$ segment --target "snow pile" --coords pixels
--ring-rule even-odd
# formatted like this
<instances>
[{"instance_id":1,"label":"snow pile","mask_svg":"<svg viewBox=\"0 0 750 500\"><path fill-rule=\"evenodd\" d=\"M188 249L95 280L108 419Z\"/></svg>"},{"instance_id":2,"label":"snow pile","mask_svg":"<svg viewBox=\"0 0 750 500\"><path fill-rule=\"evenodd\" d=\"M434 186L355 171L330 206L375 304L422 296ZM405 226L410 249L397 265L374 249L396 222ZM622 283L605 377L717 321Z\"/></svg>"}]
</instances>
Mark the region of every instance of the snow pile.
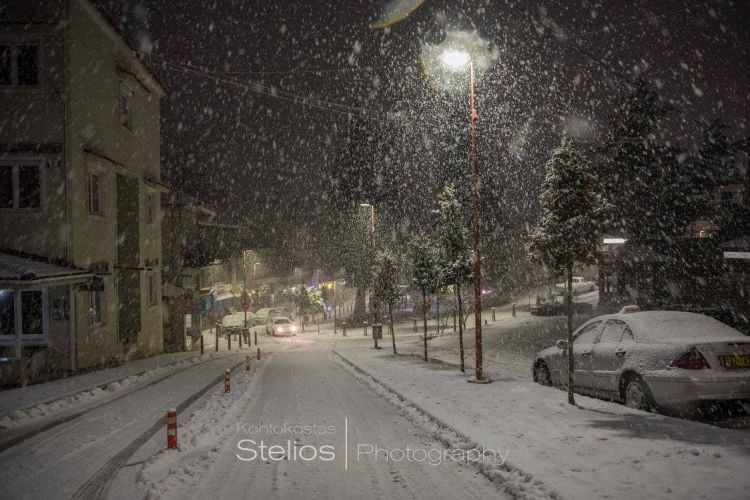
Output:
<instances>
[{"instance_id":1,"label":"snow pile","mask_svg":"<svg viewBox=\"0 0 750 500\"><path fill-rule=\"evenodd\" d=\"M78 406L91 403L125 390L139 386L144 383L160 377L169 376L201 362L223 356L224 354L211 353L203 356L195 356L162 366L158 366L139 373L130 375L71 393L67 395L46 401L21 409L15 410L0 416L0 430L14 429L26 425L43 418L49 417Z\"/></svg>"},{"instance_id":2,"label":"snow pile","mask_svg":"<svg viewBox=\"0 0 750 500\"><path fill-rule=\"evenodd\" d=\"M186 420L182 421L182 416L178 414L178 450L164 449L149 459L144 465L138 476L138 485L149 499L184 498L180 491L197 486L216 459L225 442L236 433L236 422L240 421L248 406L258 391L257 382L266 364L267 356L260 362L253 361L253 371L247 372L242 369L232 373L230 394L223 393L223 383L219 385L209 394L201 405Z\"/></svg>"},{"instance_id":3,"label":"snow pile","mask_svg":"<svg viewBox=\"0 0 750 500\"><path fill-rule=\"evenodd\" d=\"M470 438L447 424L401 394L359 368L344 357L334 351L339 357L339 365L383 398L401 410L412 423L426 431L448 449L472 450L482 448L481 443L476 443ZM477 467L480 473L501 487L503 491L514 498L525 499L540 499L559 498L558 494L545 486L542 481L510 465L506 460L499 464L488 450L480 460L468 462L473 466Z\"/></svg>"}]
</instances>

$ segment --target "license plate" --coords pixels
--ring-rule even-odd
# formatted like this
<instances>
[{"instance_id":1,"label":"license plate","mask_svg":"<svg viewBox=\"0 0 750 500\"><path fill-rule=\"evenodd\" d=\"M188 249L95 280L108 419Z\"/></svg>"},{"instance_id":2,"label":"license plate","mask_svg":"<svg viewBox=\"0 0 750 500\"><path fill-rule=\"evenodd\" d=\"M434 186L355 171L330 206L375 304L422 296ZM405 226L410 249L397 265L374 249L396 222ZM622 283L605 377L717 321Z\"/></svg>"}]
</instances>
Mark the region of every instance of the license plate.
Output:
<instances>
[{"instance_id":1,"label":"license plate","mask_svg":"<svg viewBox=\"0 0 750 500\"><path fill-rule=\"evenodd\" d=\"M720 361L722 366L727 369L745 369L750 368L750 355L720 355L718 357Z\"/></svg>"}]
</instances>

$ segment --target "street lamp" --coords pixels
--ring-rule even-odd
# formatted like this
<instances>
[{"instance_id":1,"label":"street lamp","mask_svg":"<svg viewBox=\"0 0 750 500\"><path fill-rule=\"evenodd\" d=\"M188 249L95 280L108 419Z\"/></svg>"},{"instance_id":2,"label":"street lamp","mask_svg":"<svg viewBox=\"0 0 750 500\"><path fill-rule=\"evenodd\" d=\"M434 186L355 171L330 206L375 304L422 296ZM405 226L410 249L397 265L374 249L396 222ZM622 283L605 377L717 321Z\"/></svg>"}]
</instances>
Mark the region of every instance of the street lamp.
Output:
<instances>
[{"instance_id":1,"label":"street lamp","mask_svg":"<svg viewBox=\"0 0 750 500\"><path fill-rule=\"evenodd\" d=\"M454 49L445 49L441 55L441 59L446 68L452 71L460 71L469 63L469 87L471 154L471 181L472 203L472 238L474 258L474 284L475 306L475 382L489 382L483 377L482 358L481 301L481 271L480 248L479 205L478 183L477 134L477 123L478 115L476 106L474 76L474 65L470 55L466 52Z\"/></svg>"}]
</instances>

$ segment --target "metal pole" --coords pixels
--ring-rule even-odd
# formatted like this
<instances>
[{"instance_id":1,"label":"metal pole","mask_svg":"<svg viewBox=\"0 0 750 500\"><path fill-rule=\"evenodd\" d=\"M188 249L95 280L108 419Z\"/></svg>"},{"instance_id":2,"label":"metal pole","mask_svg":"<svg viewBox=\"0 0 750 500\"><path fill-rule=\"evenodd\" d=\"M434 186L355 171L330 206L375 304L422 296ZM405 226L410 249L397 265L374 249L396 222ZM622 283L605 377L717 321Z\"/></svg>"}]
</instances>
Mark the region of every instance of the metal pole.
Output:
<instances>
[{"instance_id":1,"label":"metal pole","mask_svg":"<svg viewBox=\"0 0 750 500\"><path fill-rule=\"evenodd\" d=\"M480 244L479 209L477 141L477 121L478 115L476 105L474 82L474 71L473 62L470 62L470 99L471 133L471 164L472 170L471 174L472 186L472 232L473 250L475 259L474 266L475 319L475 375L477 381L483 381L482 352L481 289L481 267Z\"/></svg>"}]
</instances>

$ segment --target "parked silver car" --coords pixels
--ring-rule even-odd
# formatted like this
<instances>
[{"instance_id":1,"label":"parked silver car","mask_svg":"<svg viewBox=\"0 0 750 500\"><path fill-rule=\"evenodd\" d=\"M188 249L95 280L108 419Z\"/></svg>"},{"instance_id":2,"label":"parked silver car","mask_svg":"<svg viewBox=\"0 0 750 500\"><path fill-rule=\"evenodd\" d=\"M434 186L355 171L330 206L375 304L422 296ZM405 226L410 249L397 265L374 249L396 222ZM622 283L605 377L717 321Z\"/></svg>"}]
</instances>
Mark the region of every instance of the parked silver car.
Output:
<instances>
[{"instance_id":1,"label":"parked silver car","mask_svg":"<svg viewBox=\"0 0 750 500\"><path fill-rule=\"evenodd\" d=\"M574 391L621 401L631 407L646 410L658 408L691 407L700 402L739 401L750 400L750 339L736 330L710 317L694 313L667 311L651 311L604 315L588 321L574 333L573 347L574 365ZM559 340L556 346L539 352L533 362L533 379L544 385L567 386L567 369L566 340Z\"/></svg>"}]
</instances>

